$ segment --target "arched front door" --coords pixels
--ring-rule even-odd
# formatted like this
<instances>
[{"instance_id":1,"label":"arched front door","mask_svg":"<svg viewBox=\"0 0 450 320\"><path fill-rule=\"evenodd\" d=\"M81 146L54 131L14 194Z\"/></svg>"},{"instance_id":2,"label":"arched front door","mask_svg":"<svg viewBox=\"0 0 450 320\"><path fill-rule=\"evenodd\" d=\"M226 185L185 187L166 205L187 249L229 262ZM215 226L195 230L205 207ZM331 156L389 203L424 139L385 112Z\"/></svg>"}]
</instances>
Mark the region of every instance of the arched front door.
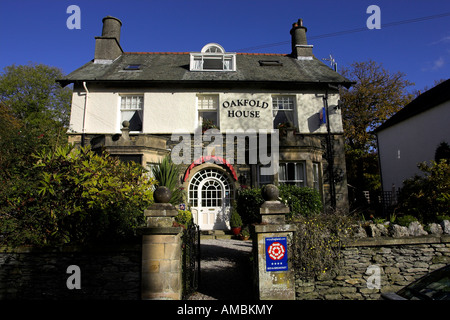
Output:
<instances>
[{"instance_id":1,"label":"arched front door","mask_svg":"<svg viewBox=\"0 0 450 320\"><path fill-rule=\"evenodd\" d=\"M233 191L232 186L225 174L214 168L206 168L195 173L190 182L189 187L189 201L193 212L194 220L202 230L229 229L230 212L230 208Z\"/></svg>"}]
</instances>

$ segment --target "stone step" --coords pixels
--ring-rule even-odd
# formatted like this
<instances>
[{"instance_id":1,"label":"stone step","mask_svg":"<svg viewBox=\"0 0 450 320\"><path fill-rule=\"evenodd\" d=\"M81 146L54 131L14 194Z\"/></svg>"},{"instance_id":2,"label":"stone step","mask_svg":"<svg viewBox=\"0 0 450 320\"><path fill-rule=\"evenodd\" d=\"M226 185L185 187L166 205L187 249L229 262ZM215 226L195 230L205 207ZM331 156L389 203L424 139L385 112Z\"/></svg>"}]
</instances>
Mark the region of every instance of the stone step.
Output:
<instances>
[{"instance_id":1,"label":"stone step","mask_svg":"<svg viewBox=\"0 0 450 320\"><path fill-rule=\"evenodd\" d=\"M201 231L200 239L232 239L236 237L228 230L203 230L205 231Z\"/></svg>"}]
</instances>

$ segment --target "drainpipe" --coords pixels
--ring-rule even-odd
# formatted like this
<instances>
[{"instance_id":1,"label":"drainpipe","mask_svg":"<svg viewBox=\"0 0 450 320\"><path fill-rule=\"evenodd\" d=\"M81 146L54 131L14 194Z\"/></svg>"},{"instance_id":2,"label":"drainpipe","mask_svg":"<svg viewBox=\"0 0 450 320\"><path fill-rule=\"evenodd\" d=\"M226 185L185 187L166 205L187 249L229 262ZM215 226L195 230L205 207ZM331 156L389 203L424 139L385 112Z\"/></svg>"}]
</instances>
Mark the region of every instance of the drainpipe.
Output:
<instances>
[{"instance_id":1,"label":"drainpipe","mask_svg":"<svg viewBox=\"0 0 450 320\"><path fill-rule=\"evenodd\" d=\"M83 116L82 133L81 142L81 146L84 147L85 145L85 125L87 108L88 98L89 90L88 92L87 86L85 81L83 81L83 86L86 92L85 102Z\"/></svg>"},{"instance_id":2,"label":"drainpipe","mask_svg":"<svg viewBox=\"0 0 450 320\"><path fill-rule=\"evenodd\" d=\"M336 208L336 198L334 172L334 155L331 137L330 119L329 115L328 98L328 86L323 100L326 113L326 124L327 130L326 141L328 166L328 170L330 189L330 198L332 210Z\"/></svg>"}]
</instances>

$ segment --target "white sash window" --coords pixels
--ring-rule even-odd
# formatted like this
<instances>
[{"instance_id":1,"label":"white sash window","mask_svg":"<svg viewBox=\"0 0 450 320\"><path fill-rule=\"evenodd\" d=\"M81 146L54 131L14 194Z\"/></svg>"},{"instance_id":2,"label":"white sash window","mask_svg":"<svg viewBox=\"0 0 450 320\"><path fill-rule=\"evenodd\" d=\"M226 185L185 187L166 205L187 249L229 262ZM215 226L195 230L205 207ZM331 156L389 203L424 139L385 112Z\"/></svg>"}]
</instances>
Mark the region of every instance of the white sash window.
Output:
<instances>
[{"instance_id":1,"label":"white sash window","mask_svg":"<svg viewBox=\"0 0 450 320\"><path fill-rule=\"evenodd\" d=\"M272 96L273 112L273 118L274 128L276 129L281 126L296 127L295 114L295 104L294 100L295 96Z\"/></svg>"},{"instance_id":2,"label":"white sash window","mask_svg":"<svg viewBox=\"0 0 450 320\"><path fill-rule=\"evenodd\" d=\"M279 167L278 178L279 183L284 184L289 184L296 185L300 187L305 187L305 166L304 162L289 162L287 163L280 163Z\"/></svg>"},{"instance_id":3,"label":"white sash window","mask_svg":"<svg viewBox=\"0 0 450 320\"><path fill-rule=\"evenodd\" d=\"M130 124L129 129L130 127L130 132L142 132L143 116L143 96L139 95L121 95L120 110L121 115L120 124L121 128L123 121L127 120Z\"/></svg>"}]
</instances>

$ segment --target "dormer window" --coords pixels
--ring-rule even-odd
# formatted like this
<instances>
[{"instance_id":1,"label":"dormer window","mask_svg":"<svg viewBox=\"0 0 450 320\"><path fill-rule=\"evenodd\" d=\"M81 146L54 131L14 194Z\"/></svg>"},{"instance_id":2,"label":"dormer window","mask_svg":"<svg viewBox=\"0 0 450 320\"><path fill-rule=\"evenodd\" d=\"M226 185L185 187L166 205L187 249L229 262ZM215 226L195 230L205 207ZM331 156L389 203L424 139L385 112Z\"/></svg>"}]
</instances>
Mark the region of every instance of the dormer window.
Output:
<instances>
[{"instance_id":1,"label":"dormer window","mask_svg":"<svg viewBox=\"0 0 450 320\"><path fill-rule=\"evenodd\" d=\"M229 53L225 52L224 48L218 44L214 43L210 43L202 48L201 52L194 52L190 54L190 71L236 71L236 53Z\"/></svg>"}]
</instances>

